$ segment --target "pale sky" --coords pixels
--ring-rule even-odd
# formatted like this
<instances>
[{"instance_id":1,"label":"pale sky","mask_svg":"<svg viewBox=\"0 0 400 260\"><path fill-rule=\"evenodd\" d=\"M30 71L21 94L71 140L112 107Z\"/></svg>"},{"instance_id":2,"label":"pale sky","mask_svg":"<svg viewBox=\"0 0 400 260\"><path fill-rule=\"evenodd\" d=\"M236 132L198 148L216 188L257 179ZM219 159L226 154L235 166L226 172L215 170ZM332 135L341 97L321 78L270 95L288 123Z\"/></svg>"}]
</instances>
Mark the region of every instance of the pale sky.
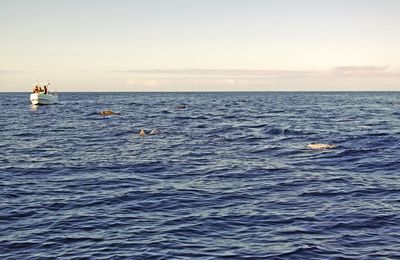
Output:
<instances>
[{"instance_id":1,"label":"pale sky","mask_svg":"<svg viewBox=\"0 0 400 260\"><path fill-rule=\"evenodd\" d=\"M0 0L0 91L31 91L33 84L38 81L44 83L50 80L58 91L221 91L338 90L391 90L400 91L400 0L129 0Z\"/></svg>"}]
</instances>

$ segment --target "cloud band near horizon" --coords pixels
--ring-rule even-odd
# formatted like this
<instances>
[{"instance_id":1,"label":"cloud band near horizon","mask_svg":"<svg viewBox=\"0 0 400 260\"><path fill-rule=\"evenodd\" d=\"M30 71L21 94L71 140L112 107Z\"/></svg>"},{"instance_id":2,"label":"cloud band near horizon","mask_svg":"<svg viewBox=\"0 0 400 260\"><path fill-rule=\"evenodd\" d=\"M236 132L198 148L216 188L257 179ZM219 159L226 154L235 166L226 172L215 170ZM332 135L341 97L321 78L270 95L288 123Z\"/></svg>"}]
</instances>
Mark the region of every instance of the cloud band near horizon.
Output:
<instances>
[{"instance_id":1,"label":"cloud band near horizon","mask_svg":"<svg viewBox=\"0 0 400 260\"><path fill-rule=\"evenodd\" d=\"M400 74L398 71L390 71L388 66L337 66L339 67L334 67L327 70L271 70L249 69L147 69L125 70L114 70L109 72L123 73L142 74L174 75L201 76L252 76L256 77L265 76L317 76L326 75L324 76L344 75L387 75L396 75Z\"/></svg>"}]
</instances>

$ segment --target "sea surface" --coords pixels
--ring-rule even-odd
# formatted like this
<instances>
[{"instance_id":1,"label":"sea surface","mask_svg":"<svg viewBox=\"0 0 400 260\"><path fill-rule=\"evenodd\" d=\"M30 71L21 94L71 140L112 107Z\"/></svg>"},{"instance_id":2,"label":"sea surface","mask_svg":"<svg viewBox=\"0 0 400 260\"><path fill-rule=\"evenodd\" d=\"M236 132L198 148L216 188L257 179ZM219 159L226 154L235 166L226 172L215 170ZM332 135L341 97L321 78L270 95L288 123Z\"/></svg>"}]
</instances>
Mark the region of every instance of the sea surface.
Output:
<instances>
[{"instance_id":1,"label":"sea surface","mask_svg":"<svg viewBox=\"0 0 400 260\"><path fill-rule=\"evenodd\" d=\"M29 93L0 93L0 259L284 259L400 259L400 92L309 92L265 92L261 93L59 93L59 104L33 107L29 102ZM310 143L336 144L336 149L312 150L305 146ZM150 130L159 129L159 134L139 137L140 129ZM100 111L110 109L122 115L102 116Z\"/></svg>"}]
</instances>

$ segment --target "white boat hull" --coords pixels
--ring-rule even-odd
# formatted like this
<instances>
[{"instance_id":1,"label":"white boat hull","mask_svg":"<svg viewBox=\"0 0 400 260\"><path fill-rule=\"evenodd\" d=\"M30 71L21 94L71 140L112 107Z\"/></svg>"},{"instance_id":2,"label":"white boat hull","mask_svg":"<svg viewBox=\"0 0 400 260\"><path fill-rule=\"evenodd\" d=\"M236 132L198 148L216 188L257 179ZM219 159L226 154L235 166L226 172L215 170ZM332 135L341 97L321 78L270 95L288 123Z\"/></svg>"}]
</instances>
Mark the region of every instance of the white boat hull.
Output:
<instances>
[{"instance_id":1,"label":"white boat hull","mask_svg":"<svg viewBox=\"0 0 400 260\"><path fill-rule=\"evenodd\" d=\"M41 93L34 93L30 95L30 100L32 104L37 105L47 105L56 103L58 101L58 97L57 95L53 95Z\"/></svg>"}]
</instances>

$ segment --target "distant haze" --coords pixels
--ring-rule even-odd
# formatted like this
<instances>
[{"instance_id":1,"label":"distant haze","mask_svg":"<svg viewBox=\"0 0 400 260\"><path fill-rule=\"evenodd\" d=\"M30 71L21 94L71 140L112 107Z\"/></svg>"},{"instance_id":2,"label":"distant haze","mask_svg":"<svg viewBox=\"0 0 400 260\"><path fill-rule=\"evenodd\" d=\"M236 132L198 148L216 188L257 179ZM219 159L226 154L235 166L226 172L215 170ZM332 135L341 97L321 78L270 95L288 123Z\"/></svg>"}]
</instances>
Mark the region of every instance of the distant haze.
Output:
<instances>
[{"instance_id":1,"label":"distant haze","mask_svg":"<svg viewBox=\"0 0 400 260\"><path fill-rule=\"evenodd\" d=\"M324 91L379 90L400 91L400 1L392 0L274 0L117 0L113 1L99 0L58 0L2 0L0 7L0 92L17 91L31 91L33 84L37 82L45 83L49 80L58 91L295 91Z\"/></svg>"}]
</instances>

